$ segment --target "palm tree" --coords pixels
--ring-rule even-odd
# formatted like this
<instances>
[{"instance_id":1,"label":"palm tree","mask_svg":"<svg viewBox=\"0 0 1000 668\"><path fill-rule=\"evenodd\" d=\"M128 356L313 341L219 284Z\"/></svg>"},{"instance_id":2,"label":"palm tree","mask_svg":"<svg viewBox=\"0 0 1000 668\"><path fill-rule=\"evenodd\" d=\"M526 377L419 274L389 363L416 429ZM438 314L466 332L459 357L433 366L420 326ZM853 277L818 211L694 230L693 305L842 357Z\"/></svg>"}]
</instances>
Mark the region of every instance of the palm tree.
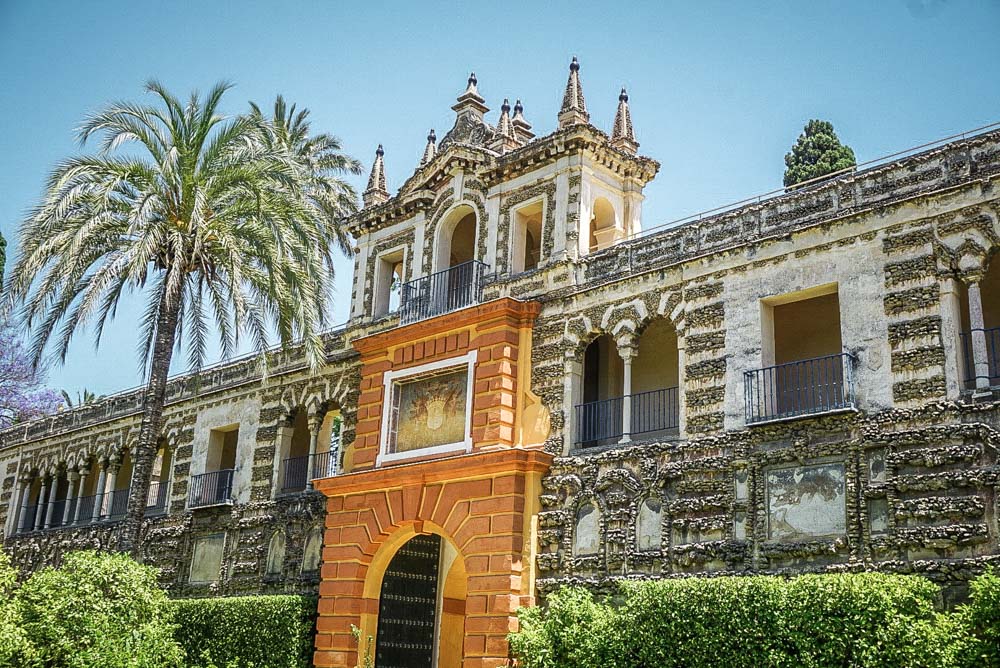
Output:
<instances>
[{"instance_id":1,"label":"palm tree","mask_svg":"<svg viewBox=\"0 0 1000 668\"><path fill-rule=\"evenodd\" d=\"M114 317L122 294L137 294L145 305L138 351L146 383L140 432L133 451L133 484L117 549L136 552L160 430L169 369L175 347L186 344L190 369L201 367L213 323L225 358L236 352L242 338L249 337L266 374L269 329L273 328L283 346L299 338L308 362L316 370L324 359L322 337L333 276L332 249L341 242L335 221L356 209L355 192L335 176L357 168L353 159L307 159L315 154L290 151L281 125L265 122L255 112L228 118L219 113L220 100L231 85L220 82L204 98L194 93L185 104L153 80L145 88L155 96L155 105L119 102L88 118L79 131L81 146L94 137L102 138L97 154L70 158L53 170L40 205L22 222L15 265L3 299L6 308L21 307L21 319L32 331L33 360L39 364L47 348L62 361L76 329L90 323L99 343L105 323ZM307 144L308 126L301 117L295 147ZM330 210L318 208L319 195Z\"/></svg>"},{"instance_id":2,"label":"palm tree","mask_svg":"<svg viewBox=\"0 0 1000 668\"><path fill-rule=\"evenodd\" d=\"M78 390L75 403L67 390L61 390L60 393L63 399L65 406L69 409L95 403L104 397L99 396L85 388L81 392Z\"/></svg>"}]
</instances>

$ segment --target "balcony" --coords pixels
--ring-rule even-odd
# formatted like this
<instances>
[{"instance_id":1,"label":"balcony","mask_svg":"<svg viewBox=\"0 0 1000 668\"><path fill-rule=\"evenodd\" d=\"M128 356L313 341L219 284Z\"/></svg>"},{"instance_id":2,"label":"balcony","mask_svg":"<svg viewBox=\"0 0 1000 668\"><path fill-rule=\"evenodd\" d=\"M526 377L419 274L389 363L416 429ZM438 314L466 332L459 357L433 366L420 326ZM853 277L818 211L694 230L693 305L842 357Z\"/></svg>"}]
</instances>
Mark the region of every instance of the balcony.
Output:
<instances>
[{"instance_id":1,"label":"balcony","mask_svg":"<svg viewBox=\"0 0 1000 668\"><path fill-rule=\"evenodd\" d=\"M158 515L166 512L168 484L166 482L152 481L148 489L145 513L148 516Z\"/></svg>"},{"instance_id":2,"label":"balcony","mask_svg":"<svg viewBox=\"0 0 1000 668\"><path fill-rule=\"evenodd\" d=\"M46 518L49 504L45 503L28 505L25 509L17 533L28 533L38 530L86 526L96 522L121 520L125 515L130 490L126 488L110 492L105 495L93 495L72 499L60 499L52 502L52 514L46 527ZM163 505L165 509L165 487L162 495ZM95 516L95 508L98 512Z\"/></svg>"},{"instance_id":3,"label":"balcony","mask_svg":"<svg viewBox=\"0 0 1000 668\"><path fill-rule=\"evenodd\" d=\"M965 388L970 389L975 389L978 381L982 380L985 387L992 387L1000 385L1000 327L996 328L976 329L960 333L960 340L965 372ZM985 340L986 365L981 373L977 373L974 350L975 335L981 331Z\"/></svg>"},{"instance_id":4,"label":"balcony","mask_svg":"<svg viewBox=\"0 0 1000 668\"><path fill-rule=\"evenodd\" d=\"M488 267L482 262L471 260L439 272L404 283L402 287L400 307L400 323L404 325L451 312L480 302L485 278Z\"/></svg>"},{"instance_id":5,"label":"balcony","mask_svg":"<svg viewBox=\"0 0 1000 668\"><path fill-rule=\"evenodd\" d=\"M755 424L856 408L854 388L853 369L855 358L850 353L841 353L802 360L744 372L746 424Z\"/></svg>"},{"instance_id":6,"label":"balcony","mask_svg":"<svg viewBox=\"0 0 1000 668\"><path fill-rule=\"evenodd\" d=\"M305 455L283 459L282 466L283 470L281 492L283 494L297 493L307 489L309 478L309 471L308 467L310 456ZM314 462L312 474L312 479L331 477L337 474L337 450L318 453L313 456Z\"/></svg>"},{"instance_id":7,"label":"balcony","mask_svg":"<svg viewBox=\"0 0 1000 668\"><path fill-rule=\"evenodd\" d=\"M629 399L630 408L629 437L669 432L679 427L679 396L677 387L654 390L582 404L574 406L575 426L574 446L585 447L618 442L625 434L625 398Z\"/></svg>"},{"instance_id":8,"label":"balcony","mask_svg":"<svg viewBox=\"0 0 1000 668\"><path fill-rule=\"evenodd\" d=\"M191 479L188 507L195 508L228 504L232 504L232 488L234 473L234 469L224 469L190 477Z\"/></svg>"}]
</instances>

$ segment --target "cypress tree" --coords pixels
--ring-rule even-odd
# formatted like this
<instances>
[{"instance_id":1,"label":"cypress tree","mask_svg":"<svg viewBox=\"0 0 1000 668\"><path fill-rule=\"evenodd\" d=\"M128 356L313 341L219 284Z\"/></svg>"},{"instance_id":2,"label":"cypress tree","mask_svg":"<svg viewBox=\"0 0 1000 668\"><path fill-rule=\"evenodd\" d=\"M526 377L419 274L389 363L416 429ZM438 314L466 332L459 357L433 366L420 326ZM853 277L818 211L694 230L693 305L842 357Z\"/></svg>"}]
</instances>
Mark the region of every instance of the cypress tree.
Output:
<instances>
[{"instance_id":1,"label":"cypress tree","mask_svg":"<svg viewBox=\"0 0 1000 668\"><path fill-rule=\"evenodd\" d=\"M784 186L788 187L856 165L855 155L851 148L841 143L829 121L813 120L809 121L789 153L785 155L786 170L784 176Z\"/></svg>"}]
</instances>

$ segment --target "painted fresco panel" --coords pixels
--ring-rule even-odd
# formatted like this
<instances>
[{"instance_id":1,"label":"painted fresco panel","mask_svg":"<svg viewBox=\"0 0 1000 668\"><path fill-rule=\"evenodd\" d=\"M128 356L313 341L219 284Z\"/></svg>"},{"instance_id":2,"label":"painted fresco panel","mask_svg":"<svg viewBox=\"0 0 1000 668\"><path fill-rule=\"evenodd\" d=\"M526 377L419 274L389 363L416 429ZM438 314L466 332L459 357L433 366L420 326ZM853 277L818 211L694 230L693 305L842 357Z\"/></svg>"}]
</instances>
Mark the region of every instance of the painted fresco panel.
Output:
<instances>
[{"instance_id":1,"label":"painted fresco panel","mask_svg":"<svg viewBox=\"0 0 1000 668\"><path fill-rule=\"evenodd\" d=\"M399 394L397 431L394 452L403 452L461 442L465 440L466 412L468 385L468 371L464 366L461 370L398 384L396 390Z\"/></svg>"},{"instance_id":2,"label":"painted fresco panel","mask_svg":"<svg viewBox=\"0 0 1000 668\"><path fill-rule=\"evenodd\" d=\"M785 541L804 540L818 537L842 535L846 533L845 471L843 463L826 463L769 470L767 474L768 508L768 539Z\"/></svg>"}]
</instances>

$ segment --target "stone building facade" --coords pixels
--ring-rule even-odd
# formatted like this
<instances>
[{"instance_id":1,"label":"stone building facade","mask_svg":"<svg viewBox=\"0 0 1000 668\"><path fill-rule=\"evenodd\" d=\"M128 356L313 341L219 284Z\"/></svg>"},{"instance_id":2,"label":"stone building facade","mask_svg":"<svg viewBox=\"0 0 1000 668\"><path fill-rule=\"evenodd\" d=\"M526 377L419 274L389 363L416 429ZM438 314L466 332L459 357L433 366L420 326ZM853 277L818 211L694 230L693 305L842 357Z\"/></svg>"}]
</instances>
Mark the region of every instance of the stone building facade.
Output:
<instances>
[{"instance_id":1,"label":"stone building facade","mask_svg":"<svg viewBox=\"0 0 1000 668\"><path fill-rule=\"evenodd\" d=\"M173 381L142 556L160 569L175 596L290 591L319 592L316 666L355 666L359 657L351 626L372 637L378 665L398 665L399 652L434 666L499 666L505 661L515 610L565 582L604 588L617 579L714 574L830 572L866 569L925 574L958 596L969 578L1000 558L997 494L1000 489L1000 264L990 260L1000 247L1000 131L981 133L662 229L642 229L643 186L656 176L658 162L640 155L624 89L610 134L591 125L575 58L554 132L535 138L520 101L502 104L494 125L474 74L454 106L454 123L439 143L431 130L421 163L393 195L388 191L380 145L360 212L347 221L356 241L350 323L328 336L328 364L311 376L296 349L276 353L270 377L263 383L251 359L232 362ZM5 519L6 548L25 569L56 561L69 547L107 545L128 490L129 450L138 426L139 393L131 392L2 433L0 511Z\"/></svg>"}]
</instances>

